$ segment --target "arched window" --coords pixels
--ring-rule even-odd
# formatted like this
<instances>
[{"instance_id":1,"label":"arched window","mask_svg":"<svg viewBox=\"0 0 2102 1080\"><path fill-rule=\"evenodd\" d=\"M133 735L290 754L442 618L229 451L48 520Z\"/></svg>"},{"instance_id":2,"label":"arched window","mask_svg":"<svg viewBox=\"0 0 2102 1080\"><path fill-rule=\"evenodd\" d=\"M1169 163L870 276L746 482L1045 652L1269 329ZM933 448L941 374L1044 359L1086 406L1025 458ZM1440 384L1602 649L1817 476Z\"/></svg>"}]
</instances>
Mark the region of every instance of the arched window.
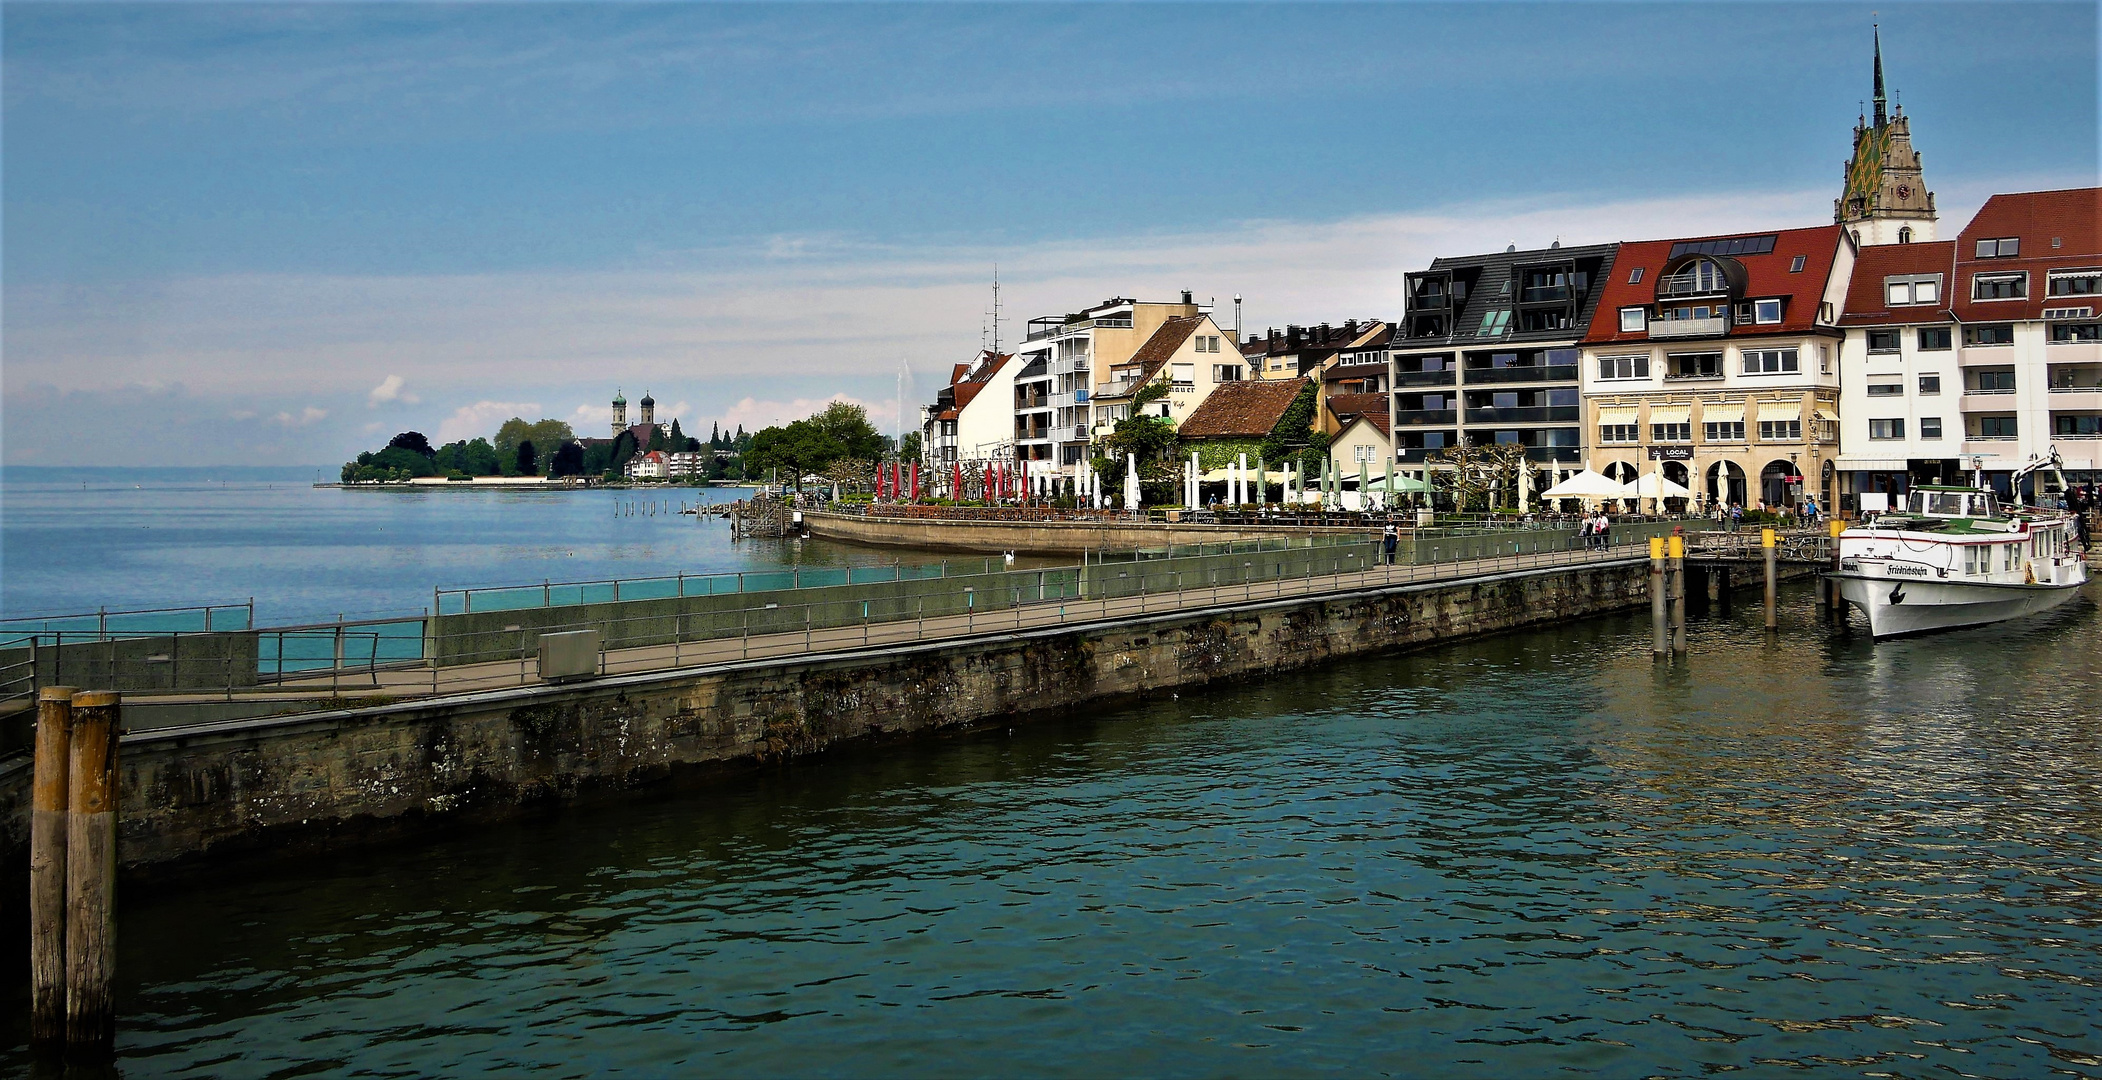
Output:
<instances>
[{"instance_id":1,"label":"arched window","mask_svg":"<svg viewBox=\"0 0 2102 1080\"><path fill-rule=\"evenodd\" d=\"M1660 282L1660 293L1681 295L1726 292L1728 288L1728 281L1720 265L1708 259L1698 259L1683 266Z\"/></svg>"},{"instance_id":2,"label":"arched window","mask_svg":"<svg viewBox=\"0 0 2102 1080\"><path fill-rule=\"evenodd\" d=\"M1898 243L1903 244L1908 244L1912 242L1912 231L1910 227L1901 227L1898 233Z\"/></svg>"}]
</instances>

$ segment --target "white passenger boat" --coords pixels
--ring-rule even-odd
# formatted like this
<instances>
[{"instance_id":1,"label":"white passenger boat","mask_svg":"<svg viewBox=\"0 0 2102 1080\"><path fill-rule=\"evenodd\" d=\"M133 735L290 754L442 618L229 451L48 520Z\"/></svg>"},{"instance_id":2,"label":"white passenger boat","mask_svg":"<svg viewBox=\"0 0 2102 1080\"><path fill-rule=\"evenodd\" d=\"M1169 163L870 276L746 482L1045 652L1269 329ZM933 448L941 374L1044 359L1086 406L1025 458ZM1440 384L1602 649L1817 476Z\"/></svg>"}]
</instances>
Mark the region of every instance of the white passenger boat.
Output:
<instances>
[{"instance_id":1,"label":"white passenger boat","mask_svg":"<svg viewBox=\"0 0 2102 1080\"><path fill-rule=\"evenodd\" d=\"M2070 515L2044 510L2003 510L1992 492L1972 488L1924 486L1909 491L1903 508L1845 530L1839 537L1840 569L1834 573L1843 598L1867 612L1873 637L1881 638L1931 630L1991 623L2046 611L2073 598L2089 576Z\"/></svg>"}]
</instances>

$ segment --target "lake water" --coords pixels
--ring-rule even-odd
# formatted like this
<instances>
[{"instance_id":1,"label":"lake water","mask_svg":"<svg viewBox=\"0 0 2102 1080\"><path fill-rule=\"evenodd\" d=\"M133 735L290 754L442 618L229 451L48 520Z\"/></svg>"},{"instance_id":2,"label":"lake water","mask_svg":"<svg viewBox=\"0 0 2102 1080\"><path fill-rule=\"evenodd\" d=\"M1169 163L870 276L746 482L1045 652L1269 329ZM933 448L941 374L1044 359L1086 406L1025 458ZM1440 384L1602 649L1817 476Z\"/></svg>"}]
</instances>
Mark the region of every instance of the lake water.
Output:
<instances>
[{"instance_id":1,"label":"lake water","mask_svg":"<svg viewBox=\"0 0 2102 1080\"><path fill-rule=\"evenodd\" d=\"M1686 663L1653 665L1640 614L1343 663L1075 717L902 744L857 747L688 789L309 860L224 862L122 895L119 937L120 1066L127 1075L1035 1075L1612 1075L2038 1076L2102 1071L2102 621L2091 598L2020 624L1880 644L1820 627L1807 587L1785 593L1783 633L1766 640L1755 601L1694 624ZM6 1017L22 1064L20 987Z\"/></svg>"},{"instance_id":2,"label":"lake water","mask_svg":"<svg viewBox=\"0 0 2102 1080\"><path fill-rule=\"evenodd\" d=\"M945 555L799 541L730 540L727 522L677 515L682 503L733 501L751 495L747 489L528 491L315 488L312 469L67 470L10 468L0 478L0 616L13 617L246 602L254 597L259 626L420 614L432 604L432 589L738 571L800 565L828 566L939 562Z\"/></svg>"}]
</instances>

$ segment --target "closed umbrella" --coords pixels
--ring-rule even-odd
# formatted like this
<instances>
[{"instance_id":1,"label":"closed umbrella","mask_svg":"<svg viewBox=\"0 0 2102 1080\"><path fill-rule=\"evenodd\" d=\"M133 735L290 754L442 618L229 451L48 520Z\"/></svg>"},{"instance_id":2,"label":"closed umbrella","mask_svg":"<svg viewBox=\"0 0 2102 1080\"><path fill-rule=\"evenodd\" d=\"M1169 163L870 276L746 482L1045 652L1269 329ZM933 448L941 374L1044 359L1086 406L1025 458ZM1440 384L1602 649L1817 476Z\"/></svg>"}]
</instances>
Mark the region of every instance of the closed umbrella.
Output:
<instances>
[{"instance_id":1,"label":"closed umbrella","mask_svg":"<svg viewBox=\"0 0 2102 1080\"><path fill-rule=\"evenodd\" d=\"M1140 491L1138 473L1135 454L1129 454L1124 489L1125 509L1134 510L1139 507L1140 499Z\"/></svg>"}]
</instances>

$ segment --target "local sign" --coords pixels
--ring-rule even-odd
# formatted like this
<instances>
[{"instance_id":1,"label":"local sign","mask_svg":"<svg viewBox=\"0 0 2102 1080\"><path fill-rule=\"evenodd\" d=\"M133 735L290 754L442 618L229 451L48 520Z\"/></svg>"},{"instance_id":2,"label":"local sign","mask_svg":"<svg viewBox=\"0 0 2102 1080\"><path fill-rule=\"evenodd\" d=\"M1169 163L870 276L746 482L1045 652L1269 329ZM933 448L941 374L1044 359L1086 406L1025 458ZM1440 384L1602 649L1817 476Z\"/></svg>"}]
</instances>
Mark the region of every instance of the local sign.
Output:
<instances>
[{"instance_id":1,"label":"local sign","mask_svg":"<svg viewBox=\"0 0 2102 1080\"><path fill-rule=\"evenodd\" d=\"M1648 459L1654 461L1691 461L1694 457L1694 451L1692 447L1665 446L1665 447L1652 446L1647 449Z\"/></svg>"}]
</instances>

